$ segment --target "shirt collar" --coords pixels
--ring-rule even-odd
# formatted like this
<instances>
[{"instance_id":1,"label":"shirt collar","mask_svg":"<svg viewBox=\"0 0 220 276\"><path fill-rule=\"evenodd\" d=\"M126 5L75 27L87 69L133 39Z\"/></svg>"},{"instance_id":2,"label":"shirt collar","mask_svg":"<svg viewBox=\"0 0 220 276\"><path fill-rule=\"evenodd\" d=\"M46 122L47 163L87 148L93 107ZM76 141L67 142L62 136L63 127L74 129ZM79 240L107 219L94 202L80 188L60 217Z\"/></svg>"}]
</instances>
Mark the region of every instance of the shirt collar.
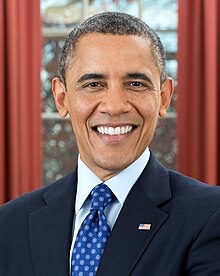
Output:
<instances>
[{"instance_id":1,"label":"shirt collar","mask_svg":"<svg viewBox=\"0 0 220 276\"><path fill-rule=\"evenodd\" d=\"M150 156L150 152L148 146L139 158L125 169L113 177L104 182L108 186L112 191L122 206L130 190L141 174L144 168L147 164L149 160ZM94 187L99 184L103 182L103 181L98 178L86 165L81 159L79 154L78 159L78 179L76 199L75 208L76 215L80 209Z\"/></svg>"}]
</instances>

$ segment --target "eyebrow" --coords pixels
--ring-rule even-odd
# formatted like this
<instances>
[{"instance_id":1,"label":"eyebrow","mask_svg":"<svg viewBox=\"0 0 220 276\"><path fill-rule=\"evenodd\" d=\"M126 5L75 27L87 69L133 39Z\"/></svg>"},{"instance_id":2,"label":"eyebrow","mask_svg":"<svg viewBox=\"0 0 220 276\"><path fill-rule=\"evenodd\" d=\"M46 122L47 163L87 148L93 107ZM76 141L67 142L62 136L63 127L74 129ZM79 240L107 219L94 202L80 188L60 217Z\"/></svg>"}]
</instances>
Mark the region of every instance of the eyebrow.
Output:
<instances>
[{"instance_id":1,"label":"eyebrow","mask_svg":"<svg viewBox=\"0 0 220 276\"><path fill-rule=\"evenodd\" d=\"M142 73L135 72L133 73L127 73L125 76L125 78L131 78L144 80L148 82L153 85L153 83L150 77L149 78L146 74Z\"/></svg>"},{"instance_id":2,"label":"eyebrow","mask_svg":"<svg viewBox=\"0 0 220 276\"><path fill-rule=\"evenodd\" d=\"M82 75L77 82L78 83L85 82L83 81L94 79L105 79L108 77L104 74L94 73L88 73L83 75Z\"/></svg>"},{"instance_id":3,"label":"eyebrow","mask_svg":"<svg viewBox=\"0 0 220 276\"><path fill-rule=\"evenodd\" d=\"M149 88L151 89L155 89L154 83L153 82L149 76L148 76L144 73L134 72L130 72L132 73L127 73L125 76L125 78L132 79L138 79L143 80L147 82L148 82Z\"/></svg>"},{"instance_id":4,"label":"eyebrow","mask_svg":"<svg viewBox=\"0 0 220 276\"><path fill-rule=\"evenodd\" d=\"M150 77L149 78L146 74L137 72L130 72L125 74L125 78L132 79L138 79L142 80L147 81L152 88L154 88L154 85ZM107 79L107 75L106 74L96 73L87 73L83 75L82 75L77 82L77 83L81 83L88 80L101 79Z\"/></svg>"}]
</instances>

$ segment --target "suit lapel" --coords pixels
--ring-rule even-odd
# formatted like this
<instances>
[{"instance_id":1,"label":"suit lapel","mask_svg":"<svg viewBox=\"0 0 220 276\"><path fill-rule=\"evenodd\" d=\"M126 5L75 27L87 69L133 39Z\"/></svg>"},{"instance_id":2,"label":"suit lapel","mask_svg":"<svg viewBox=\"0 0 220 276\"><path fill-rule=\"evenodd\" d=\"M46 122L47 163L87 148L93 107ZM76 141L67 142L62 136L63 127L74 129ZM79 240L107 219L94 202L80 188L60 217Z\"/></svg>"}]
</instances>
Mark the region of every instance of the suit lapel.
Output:
<instances>
[{"instance_id":1,"label":"suit lapel","mask_svg":"<svg viewBox=\"0 0 220 276\"><path fill-rule=\"evenodd\" d=\"M68 275L69 267L69 253L71 242L73 217L74 213L74 205L76 189L76 172L68 177L63 179L51 187L43 196L46 203L44 207L30 214L29 219L29 227L30 243L35 274L43 276L54 275Z\"/></svg>"},{"instance_id":2,"label":"suit lapel","mask_svg":"<svg viewBox=\"0 0 220 276\"><path fill-rule=\"evenodd\" d=\"M161 166L157 160L152 156L147 166L137 182L133 187L128 196L120 213L105 249L98 271L97 275L129 275L146 248L167 218L168 218L168 214L161 210L158 206L171 198L171 194L169 182L169 178L167 170ZM138 230L138 226L142 223L151 224L151 230Z\"/></svg>"}]
</instances>

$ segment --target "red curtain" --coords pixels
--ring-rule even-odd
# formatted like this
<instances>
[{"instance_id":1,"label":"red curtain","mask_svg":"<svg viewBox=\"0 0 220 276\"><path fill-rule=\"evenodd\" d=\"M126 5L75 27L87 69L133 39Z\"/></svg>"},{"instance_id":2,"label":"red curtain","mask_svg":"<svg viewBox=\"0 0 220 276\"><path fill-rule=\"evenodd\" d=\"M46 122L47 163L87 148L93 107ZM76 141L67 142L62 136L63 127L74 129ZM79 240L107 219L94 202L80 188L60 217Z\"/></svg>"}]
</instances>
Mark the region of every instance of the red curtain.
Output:
<instances>
[{"instance_id":1,"label":"red curtain","mask_svg":"<svg viewBox=\"0 0 220 276\"><path fill-rule=\"evenodd\" d=\"M220 102L220 79L219 75L220 63L220 0L179 0L179 17L178 40L178 97L177 112L178 116L177 133L179 146L178 151L178 162L179 170L184 173L213 185L220 185L220 155L219 144L220 124L219 120L218 109Z\"/></svg>"},{"instance_id":2,"label":"red curtain","mask_svg":"<svg viewBox=\"0 0 220 276\"><path fill-rule=\"evenodd\" d=\"M2 203L40 186L41 182L41 97L40 79L41 57L41 35L40 4L39 0L0 0L0 99L0 203Z\"/></svg>"}]
</instances>

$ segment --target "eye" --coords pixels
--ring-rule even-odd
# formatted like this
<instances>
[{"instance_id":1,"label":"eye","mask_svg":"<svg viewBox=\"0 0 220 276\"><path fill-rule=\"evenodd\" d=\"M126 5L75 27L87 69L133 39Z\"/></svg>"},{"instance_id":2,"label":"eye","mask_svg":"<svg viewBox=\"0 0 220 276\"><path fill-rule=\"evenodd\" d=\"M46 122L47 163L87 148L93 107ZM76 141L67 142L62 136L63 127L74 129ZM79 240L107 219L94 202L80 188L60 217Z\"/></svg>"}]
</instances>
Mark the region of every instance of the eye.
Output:
<instances>
[{"instance_id":1,"label":"eye","mask_svg":"<svg viewBox=\"0 0 220 276\"><path fill-rule=\"evenodd\" d=\"M129 82L124 85L128 88L127 89L134 91L144 91L148 88L147 84L142 82L136 81L131 81Z\"/></svg>"},{"instance_id":2,"label":"eye","mask_svg":"<svg viewBox=\"0 0 220 276\"><path fill-rule=\"evenodd\" d=\"M89 91L94 91L92 92L101 90L104 88L105 88L105 84L104 84L100 82L90 82L85 84L84 83L83 88Z\"/></svg>"},{"instance_id":3,"label":"eye","mask_svg":"<svg viewBox=\"0 0 220 276\"><path fill-rule=\"evenodd\" d=\"M89 82L91 83L87 83L83 85L84 88L88 87L95 88L103 86L101 83L97 82Z\"/></svg>"},{"instance_id":4,"label":"eye","mask_svg":"<svg viewBox=\"0 0 220 276\"><path fill-rule=\"evenodd\" d=\"M92 87L97 88L95 87L103 86L101 84L97 82L94 82L89 84L88 83L87 87Z\"/></svg>"},{"instance_id":5,"label":"eye","mask_svg":"<svg viewBox=\"0 0 220 276\"><path fill-rule=\"evenodd\" d=\"M137 87L143 86L144 85L140 82L135 81L131 82L127 85Z\"/></svg>"}]
</instances>

